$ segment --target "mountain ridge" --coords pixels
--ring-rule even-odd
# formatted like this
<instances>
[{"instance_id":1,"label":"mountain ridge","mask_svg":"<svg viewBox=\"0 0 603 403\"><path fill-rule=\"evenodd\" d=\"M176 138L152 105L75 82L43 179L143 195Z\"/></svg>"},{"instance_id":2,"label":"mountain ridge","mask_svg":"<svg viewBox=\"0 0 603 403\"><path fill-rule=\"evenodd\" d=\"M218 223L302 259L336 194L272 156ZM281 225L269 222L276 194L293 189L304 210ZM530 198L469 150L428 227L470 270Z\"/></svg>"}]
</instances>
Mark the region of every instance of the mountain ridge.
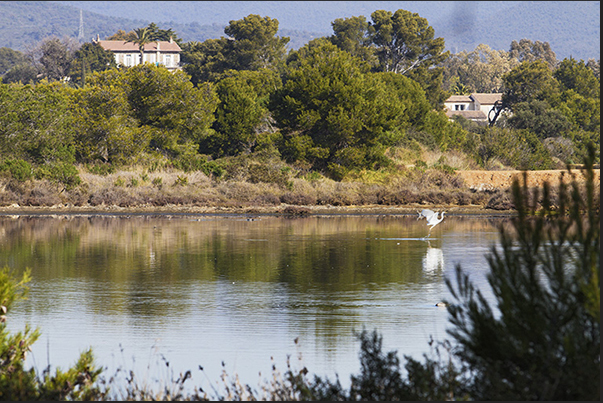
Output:
<instances>
[{"instance_id":1,"label":"mountain ridge","mask_svg":"<svg viewBox=\"0 0 603 403\"><path fill-rule=\"evenodd\" d=\"M512 40L528 39L548 42L559 60L571 56L578 59L600 58L600 1L569 2L557 1L501 1L449 2L371 1L367 2L321 1L317 2L295 1L173 1L169 2L147 1L39 1L35 2L13 1L1 1L0 6L0 47L6 46L21 51L47 36L78 36L80 9L83 15L86 42L97 35L107 38L119 29L127 31L154 22L162 28L171 28L185 41L201 41L226 35L223 30L229 21L243 18L251 13L279 20L279 36L291 37L290 48L297 49L314 38L333 34L331 24L335 19L363 15L369 20L373 11L382 9L394 12L398 9L405 9L426 18L435 31L436 36L443 37L449 50L454 53L464 50L471 51L480 43L485 43L493 49L508 50Z\"/></svg>"}]
</instances>

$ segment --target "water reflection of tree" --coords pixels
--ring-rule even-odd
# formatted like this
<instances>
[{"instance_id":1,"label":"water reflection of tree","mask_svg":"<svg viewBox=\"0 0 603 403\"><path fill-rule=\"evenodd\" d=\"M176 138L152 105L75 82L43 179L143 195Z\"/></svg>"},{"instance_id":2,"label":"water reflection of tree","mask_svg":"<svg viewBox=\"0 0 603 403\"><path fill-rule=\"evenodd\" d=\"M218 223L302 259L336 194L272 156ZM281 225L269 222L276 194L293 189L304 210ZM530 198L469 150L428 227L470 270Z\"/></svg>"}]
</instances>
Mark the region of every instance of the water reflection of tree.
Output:
<instances>
[{"instance_id":1,"label":"water reflection of tree","mask_svg":"<svg viewBox=\"0 0 603 403\"><path fill-rule=\"evenodd\" d=\"M242 218L231 217L109 216L55 216L57 217L8 219L0 217L0 265L10 262L10 266L17 269L32 267L34 280L77 279L101 284L108 289L93 306L136 312L144 311L149 314L156 310L181 308L178 301L187 299L186 291L181 294L171 292L181 284L222 280L248 283L259 282L285 285L289 292L310 292L325 298L325 304L318 304L319 312L333 310L328 299L335 293L366 290L376 285L393 283L408 284L421 282L425 273L436 273L443 265L441 240L431 240L427 246L425 242L382 240L388 238L425 236L425 224L414 217L315 217L291 220L268 217L250 222ZM442 226L442 233L460 233L483 227L483 220L455 220L455 225ZM170 301L169 306L155 306L145 303L153 298Z\"/></svg>"}]
</instances>

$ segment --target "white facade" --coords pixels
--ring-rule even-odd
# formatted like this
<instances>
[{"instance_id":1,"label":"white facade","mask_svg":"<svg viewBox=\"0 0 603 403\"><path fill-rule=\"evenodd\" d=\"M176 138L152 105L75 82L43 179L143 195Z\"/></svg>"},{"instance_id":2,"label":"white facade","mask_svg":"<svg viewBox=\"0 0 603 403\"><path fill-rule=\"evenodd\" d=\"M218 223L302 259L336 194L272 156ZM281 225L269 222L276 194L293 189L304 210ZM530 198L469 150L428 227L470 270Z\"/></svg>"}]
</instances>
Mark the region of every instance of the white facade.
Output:
<instances>
[{"instance_id":1,"label":"white facade","mask_svg":"<svg viewBox=\"0 0 603 403\"><path fill-rule=\"evenodd\" d=\"M149 63L158 65L162 65L169 69L179 68L179 54L163 54L158 52L156 53L145 53L144 56L143 63ZM131 67L140 64L140 52L114 52L115 60L118 65L122 65L127 67Z\"/></svg>"},{"instance_id":2,"label":"white facade","mask_svg":"<svg viewBox=\"0 0 603 403\"><path fill-rule=\"evenodd\" d=\"M94 42L98 42L104 49L112 51L114 53L116 64L121 66L130 67L143 63L150 63L164 66L170 71L180 69L180 48L177 43L171 41L158 41L145 44L143 51L143 55L142 62L140 51L138 45L132 42L118 41L104 41L98 40Z\"/></svg>"},{"instance_id":3,"label":"white facade","mask_svg":"<svg viewBox=\"0 0 603 403\"><path fill-rule=\"evenodd\" d=\"M488 122L488 117L496 102L501 100L502 94L498 93L486 94L488 93L474 93L470 95L454 95L449 97L444 103L446 114L450 119L455 115L459 115L471 120L479 122Z\"/></svg>"}]
</instances>

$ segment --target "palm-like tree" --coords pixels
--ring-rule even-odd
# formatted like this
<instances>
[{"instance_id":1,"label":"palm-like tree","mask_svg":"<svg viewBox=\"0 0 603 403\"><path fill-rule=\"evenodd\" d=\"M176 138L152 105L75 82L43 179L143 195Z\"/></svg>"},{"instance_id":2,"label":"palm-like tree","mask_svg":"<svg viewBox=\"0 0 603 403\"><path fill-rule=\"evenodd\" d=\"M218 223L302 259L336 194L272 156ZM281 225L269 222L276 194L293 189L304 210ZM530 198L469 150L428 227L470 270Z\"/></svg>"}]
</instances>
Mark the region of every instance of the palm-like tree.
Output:
<instances>
[{"instance_id":1,"label":"palm-like tree","mask_svg":"<svg viewBox=\"0 0 603 403\"><path fill-rule=\"evenodd\" d=\"M137 36L138 37L130 42L137 44L139 48L140 54L141 59L140 60L143 65L144 55L144 46L148 43L152 42L153 38L151 38L152 32L146 27L144 28L139 28L134 30Z\"/></svg>"},{"instance_id":2,"label":"palm-like tree","mask_svg":"<svg viewBox=\"0 0 603 403\"><path fill-rule=\"evenodd\" d=\"M451 87L450 92L455 95L468 95L472 93L471 88L470 88L464 84L458 81L457 81L453 87Z\"/></svg>"}]
</instances>

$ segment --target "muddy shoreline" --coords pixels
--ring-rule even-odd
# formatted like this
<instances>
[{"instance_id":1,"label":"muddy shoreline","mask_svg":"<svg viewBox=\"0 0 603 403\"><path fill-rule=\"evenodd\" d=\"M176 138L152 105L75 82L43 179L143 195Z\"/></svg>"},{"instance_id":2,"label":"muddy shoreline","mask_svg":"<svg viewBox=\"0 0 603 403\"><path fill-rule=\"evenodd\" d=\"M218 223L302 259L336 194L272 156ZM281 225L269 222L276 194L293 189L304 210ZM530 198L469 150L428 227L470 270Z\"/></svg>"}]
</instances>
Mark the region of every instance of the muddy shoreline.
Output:
<instances>
[{"instance_id":1,"label":"muddy shoreline","mask_svg":"<svg viewBox=\"0 0 603 403\"><path fill-rule=\"evenodd\" d=\"M85 206L81 207L73 206L34 207L30 206L10 206L0 207L0 216L55 216L59 215L72 216L126 216L130 215L193 216L276 216L296 217L317 216L374 215L388 215L415 216L421 209L428 208L438 211L445 211L448 216L491 216L510 217L516 214L516 210L497 210L487 209L482 206L446 206L420 205L394 206L296 206L283 204L279 206L243 207L206 207L184 206L147 207Z\"/></svg>"}]
</instances>

